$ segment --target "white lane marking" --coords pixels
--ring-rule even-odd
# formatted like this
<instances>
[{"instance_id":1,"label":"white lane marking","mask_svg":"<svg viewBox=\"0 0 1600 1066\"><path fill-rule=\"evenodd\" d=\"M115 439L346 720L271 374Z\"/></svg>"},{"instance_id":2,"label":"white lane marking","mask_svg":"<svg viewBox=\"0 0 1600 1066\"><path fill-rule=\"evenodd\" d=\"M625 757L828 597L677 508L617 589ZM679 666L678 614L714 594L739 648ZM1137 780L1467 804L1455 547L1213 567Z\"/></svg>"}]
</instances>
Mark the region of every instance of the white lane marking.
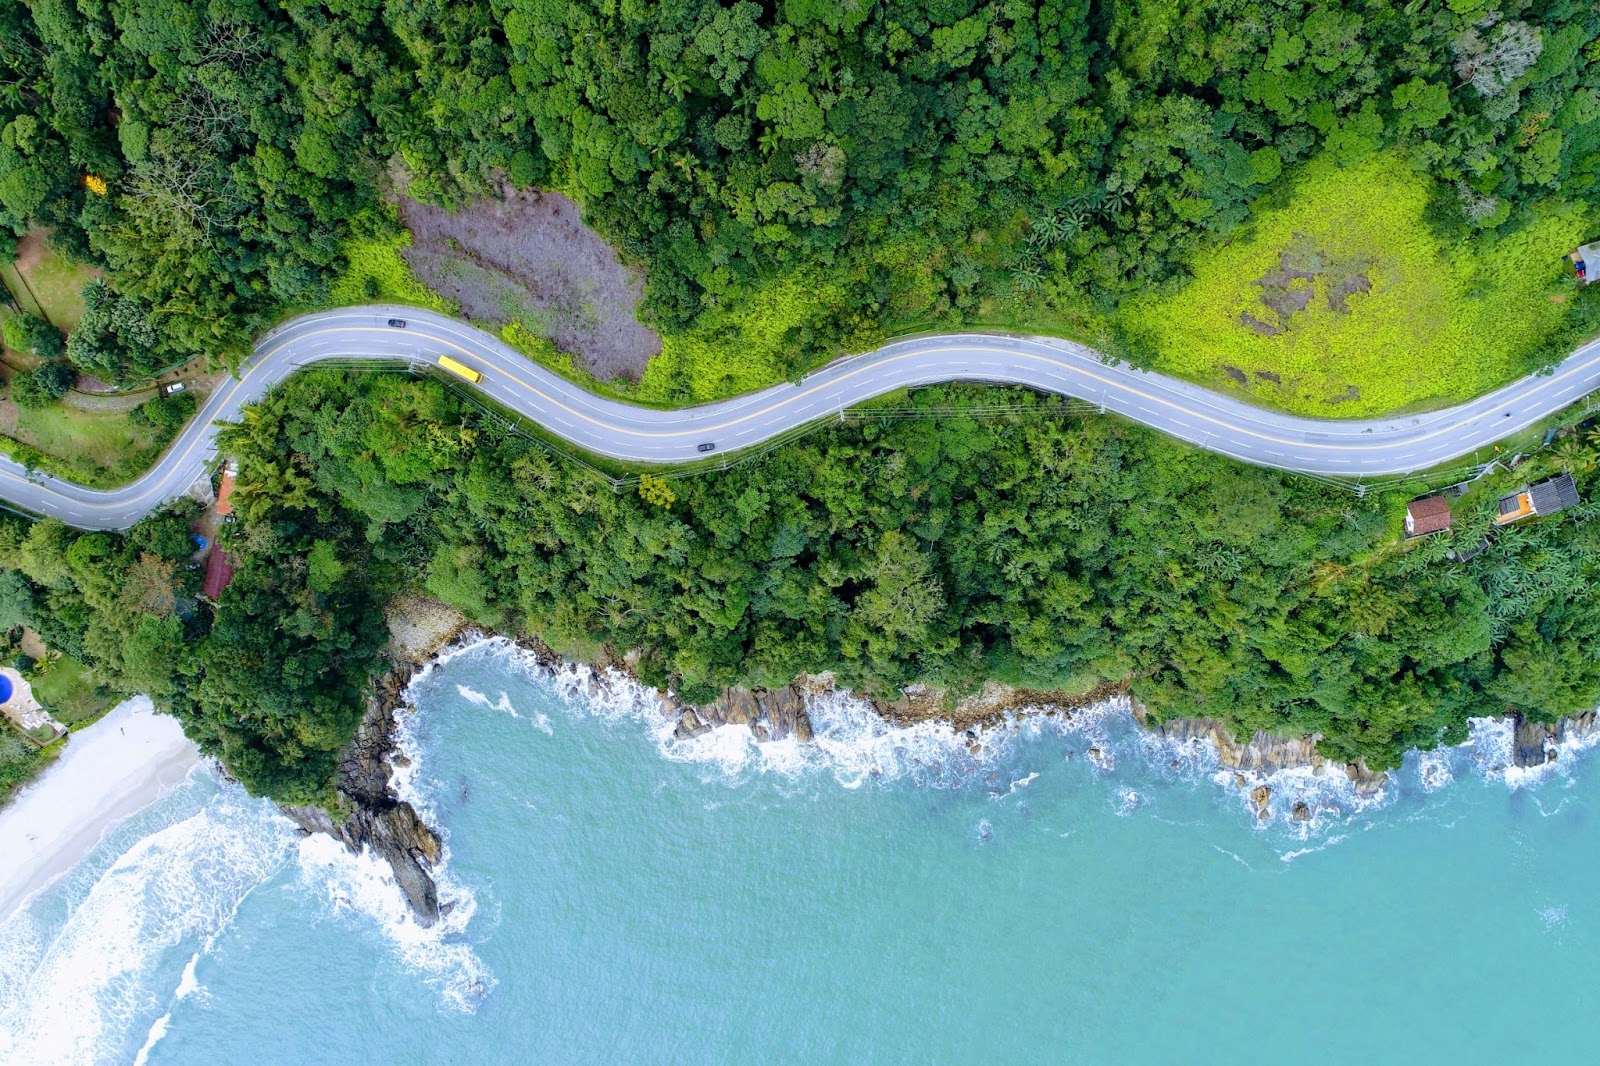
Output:
<instances>
[{"instance_id":1,"label":"white lane marking","mask_svg":"<svg viewBox=\"0 0 1600 1066\"><path fill-rule=\"evenodd\" d=\"M118 518L141 514L136 505L153 505L175 492L174 482L191 467L197 446L202 455L215 453L210 424L221 412L258 399L273 381L295 370L298 354L272 362L279 351L334 353L325 358L414 358L419 330L403 339L375 327L385 313L408 315L469 343L461 349L501 372L536 398L502 392L521 413L545 423L572 424L561 410L596 425L599 433L578 427L564 436L600 453L623 459L672 454L684 447L662 443L622 450L604 442L604 435L673 436L730 431L736 440L761 439L799 425L795 397L817 394L839 408L905 385L961 379L960 354L989 351L976 342L1000 339L981 333L895 341L868 355L844 359L807 378L799 389L788 384L714 404L669 413L600 398L533 364L491 336L420 309L363 308L319 313L276 327L263 338L237 378L218 388L198 419L175 440L156 467L121 489L102 492L45 477L19 485L18 497L60 506L70 498L99 513L119 507ZM1488 396L1426 416L1361 423L1330 423L1273 414L1186 383L1098 359L1094 353L1070 342L1015 336L1001 352L1012 360L1009 381L1126 408L1136 396L1173 409L1179 421L1166 417L1151 426L1182 438L1196 439L1199 431L1182 419L1210 422L1230 433L1277 440L1251 427L1280 431L1299 429L1307 439L1281 441L1300 449L1383 451L1391 455L1356 460L1303 455L1295 469L1326 471L1351 465L1393 464L1392 472L1404 472L1425 464L1408 463L1424 440L1434 441L1424 456L1454 448L1457 456L1537 421L1560 406L1553 401L1593 383L1577 376L1600 364L1600 339L1583 345L1548 376L1521 379ZM749 414L717 426L710 421L765 402L766 426L753 425ZM1213 431L1205 431L1205 448L1252 462L1251 455L1212 439ZM528 372L558 396L544 395L507 368ZM1509 403L1526 413L1512 423L1492 419ZM633 427L688 424L697 428L665 434ZM609 426L565 404L564 399L616 420ZM947 362L918 367L915 356L953 356ZM1379 444L1371 435L1409 433L1408 438ZM1413 431L1454 418L1447 428L1420 435ZM354 345L331 334L363 333ZM1100 388L1082 388L1078 377L1100 382ZM1363 444L1333 443L1369 434ZM1205 415L1201 409L1215 410L1232 421ZM1438 438L1448 430L1457 434L1454 443ZM1528 403L1536 400L1541 409L1528 414ZM1070 384L1056 390L1050 379ZM334 325L361 321L360 327ZM877 381L863 378L877 370Z\"/></svg>"}]
</instances>

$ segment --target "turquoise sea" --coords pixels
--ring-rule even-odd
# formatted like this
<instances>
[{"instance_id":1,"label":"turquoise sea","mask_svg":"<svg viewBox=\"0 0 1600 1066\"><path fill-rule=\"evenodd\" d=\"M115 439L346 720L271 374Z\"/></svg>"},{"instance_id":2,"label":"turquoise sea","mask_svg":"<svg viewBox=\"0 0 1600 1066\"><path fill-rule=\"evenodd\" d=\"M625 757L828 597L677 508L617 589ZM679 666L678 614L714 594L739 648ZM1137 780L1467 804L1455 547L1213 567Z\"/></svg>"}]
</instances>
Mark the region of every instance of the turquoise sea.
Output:
<instances>
[{"instance_id":1,"label":"turquoise sea","mask_svg":"<svg viewBox=\"0 0 1600 1066\"><path fill-rule=\"evenodd\" d=\"M1486 722L1465 747L1410 759L1382 800L1362 807L1342 782L1305 773L1277 775L1274 817L1264 825L1206 753L1149 741L1116 709L989 732L977 757L945 729L887 730L843 698L813 708L819 744L758 746L733 730L674 745L645 700L620 683L591 698L577 672L550 674L500 642L461 650L414 682L403 789L448 831L441 895L455 906L441 926L423 931L408 918L382 868L319 838L301 839L269 808L199 770L184 787L116 829L76 869L0 927L0 1062L407 1063L1083 1062L1087 1063L1594 1062L1600 1027L1600 776L1592 756L1571 750L1539 776L1504 769L1510 736ZM1286 815L1297 796L1321 813L1308 825Z\"/></svg>"}]
</instances>

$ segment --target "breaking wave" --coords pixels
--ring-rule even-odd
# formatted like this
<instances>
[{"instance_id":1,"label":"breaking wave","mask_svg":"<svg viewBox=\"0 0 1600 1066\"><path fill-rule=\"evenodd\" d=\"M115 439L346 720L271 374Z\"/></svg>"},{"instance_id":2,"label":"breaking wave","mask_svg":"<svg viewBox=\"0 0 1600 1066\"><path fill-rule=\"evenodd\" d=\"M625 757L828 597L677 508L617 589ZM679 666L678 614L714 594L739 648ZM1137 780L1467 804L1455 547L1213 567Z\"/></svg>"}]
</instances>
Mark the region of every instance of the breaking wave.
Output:
<instances>
[{"instance_id":1,"label":"breaking wave","mask_svg":"<svg viewBox=\"0 0 1600 1066\"><path fill-rule=\"evenodd\" d=\"M1354 825L1371 828L1370 816L1404 795L1427 796L1467 777L1502 782L1514 790L1570 771L1577 755L1600 740L1600 736L1565 744L1548 765L1527 770L1513 766L1511 725L1503 720L1475 719L1466 744L1409 753L1380 789L1360 789L1335 763L1256 773L1224 766L1216 746L1204 738L1172 739L1150 734L1137 726L1127 699L1117 698L1067 714L1022 711L980 728L959 731L945 721L897 725L880 718L868 702L838 691L806 697L815 740L808 744L791 738L760 742L745 726L723 725L694 738L679 738L660 695L620 671L546 661L506 638L473 636L449 650L417 678L462 656L493 658L536 684L549 685L575 713L641 725L665 760L702 767L704 780L736 783L753 778L828 779L848 790L899 783L923 790L985 788L993 799L1009 797L1036 777L1041 740L1065 763L1079 763L1107 788L1106 799L1118 814L1133 815L1160 809L1162 785L1211 788L1225 809L1293 845L1279 854L1286 862L1340 842ZM506 691L493 696L457 685L457 693L471 704L523 718ZM992 829L984 826L977 836L986 841Z\"/></svg>"},{"instance_id":2,"label":"breaking wave","mask_svg":"<svg viewBox=\"0 0 1600 1066\"><path fill-rule=\"evenodd\" d=\"M84 891L77 878L60 888L69 898L47 895L65 914L54 914L43 899L17 912L0 930L0 998L0 1061L40 1064L127 1060L129 1035L162 1006L153 989L178 960L188 958L175 998L188 995L195 960L229 924L243 899L280 869L293 843L288 821L263 816L262 806L234 788L223 788L202 807L133 841L100 870ZM142 1057L165 1030L165 1017L152 1025Z\"/></svg>"}]
</instances>

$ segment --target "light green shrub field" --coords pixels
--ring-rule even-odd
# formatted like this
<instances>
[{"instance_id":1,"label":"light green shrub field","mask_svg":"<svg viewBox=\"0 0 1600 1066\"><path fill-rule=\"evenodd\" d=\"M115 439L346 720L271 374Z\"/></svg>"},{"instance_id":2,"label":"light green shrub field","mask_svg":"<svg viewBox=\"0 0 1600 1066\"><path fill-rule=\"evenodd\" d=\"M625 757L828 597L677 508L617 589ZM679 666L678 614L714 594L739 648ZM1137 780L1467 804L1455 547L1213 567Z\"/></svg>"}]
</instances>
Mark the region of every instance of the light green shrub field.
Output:
<instances>
[{"instance_id":1,"label":"light green shrub field","mask_svg":"<svg viewBox=\"0 0 1600 1066\"><path fill-rule=\"evenodd\" d=\"M1192 264L1193 280L1175 294L1131 301L1120 312L1120 323L1139 346L1155 354L1153 367L1298 413L1328 417L1354 417L1457 403L1530 371L1539 343L1563 324L1573 283L1561 258L1586 235L1586 212L1579 207L1551 208L1515 235L1464 245L1444 245L1423 219L1431 184L1394 156L1381 156L1349 169L1319 159L1308 166L1286 206L1264 212L1246 237L1199 254Z\"/></svg>"},{"instance_id":2,"label":"light green shrub field","mask_svg":"<svg viewBox=\"0 0 1600 1066\"><path fill-rule=\"evenodd\" d=\"M796 361L796 351L806 348L803 337L813 323L848 304L844 285L816 276L792 275L773 282L732 309L702 312L690 332L662 335L662 351L647 366L636 394L641 401L666 405L694 404L733 396L779 382L803 369Z\"/></svg>"},{"instance_id":3,"label":"light green shrub field","mask_svg":"<svg viewBox=\"0 0 1600 1066\"><path fill-rule=\"evenodd\" d=\"M395 237L381 236L346 240L340 249L348 265L330 286L331 304L335 306L356 305L381 301L404 303L425 307L446 314L453 314L457 309L436 292L416 280L399 250L410 244L410 234L403 232Z\"/></svg>"}]
</instances>

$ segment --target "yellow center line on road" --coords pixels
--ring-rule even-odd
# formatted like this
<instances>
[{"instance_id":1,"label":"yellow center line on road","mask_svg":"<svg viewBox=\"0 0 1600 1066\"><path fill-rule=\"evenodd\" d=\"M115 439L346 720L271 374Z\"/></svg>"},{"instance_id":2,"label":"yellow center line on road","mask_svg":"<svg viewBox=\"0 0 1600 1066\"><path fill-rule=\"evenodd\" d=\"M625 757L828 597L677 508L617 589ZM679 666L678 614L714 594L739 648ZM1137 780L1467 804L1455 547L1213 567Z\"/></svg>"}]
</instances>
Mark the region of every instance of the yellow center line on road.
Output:
<instances>
[{"instance_id":1,"label":"yellow center line on road","mask_svg":"<svg viewBox=\"0 0 1600 1066\"><path fill-rule=\"evenodd\" d=\"M645 438L670 438L696 436L727 429L774 412L850 378L901 361L947 351L945 347L927 347L876 359L817 385L789 395L763 407L727 421L690 430L653 430L633 429L587 415L553 397L508 370L499 371L507 378L550 404L582 420L611 432ZM961 350L1019 358L1078 373L1091 380L1243 436L1270 443L1329 450L1372 451L1393 448L1394 443L1320 442L1284 438L1253 430L1147 392L1117 379L1101 376L1081 366L1040 354L1001 347L963 345ZM1599 362L1600 355L1551 377L1518 399L1525 401ZM447 346L470 357L483 358L466 347L419 330L416 335ZM1415 445L1445 434L1466 423L1457 422L1407 440ZM363 332L374 327L342 327Z\"/></svg>"},{"instance_id":2,"label":"yellow center line on road","mask_svg":"<svg viewBox=\"0 0 1600 1066\"><path fill-rule=\"evenodd\" d=\"M157 460L157 465L151 468L152 473L164 467L187 462L197 447L208 443L208 435L204 430L211 423L206 423L176 458L165 454ZM213 397L221 395L225 397L239 390L258 372L270 365L270 356L280 350L285 345L281 344L255 360L242 377L230 381L226 393L213 393ZM92 508L107 509L126 506L124 501L117 499L99 499L81 500L73 497L73 502ZM8 478L20 484L32 484L31 479L7 471ZM128 490L132 485L117 489L89 491L111 496ZM137 484L146 474L131 484ZM217 406L225 406L226 399ZM208 396L208 404L213 398Z\"/></svg>"},{"instance_id":3,"label":"yellow center line on road","mask_svg":"<svg viewBox=\"0 0 1600 1066\"><path fill-rule=\"evenodd\" d=\"M638 429L583 413L508 369L495 366L490 368L544 403L614 435L651 439L673 439L726 431L756 419L782 413L803 400L863 374L933 354L955 351L997 355L1077 374L1101 386L1152 403L1241 437L1296 448L1361 452L1394 449L1395 443L1321 442L1275 436L1146 391L1118 378L1099 374L1077 363L1014 348L964 343L957 349L942 345L918 348L865 360L860 365L725 421L693 429L669 430ZM260 373L270 368L274 356L289 347L326 334L353 333L393 334L390 327L330 325L286 337L258 354L243 375L212 397L220 397L219 408ZM1558 372L1514 399L1523 404L1600 363L1600 342L1590 342L1596 356ZM194 435L175 456L163 456L154 470L188 462L197 449L210 443L209 423L195 427ZM407 335L447 347L480 362L485 358L479 351L418 328ZM1405 440L1413 447L1456 430L1468 423L1462 419ZM121 499L70 498L74 504L99 510L128 505ZM34 483L25 476L6 470L2 479L20 485ZM109 497L127 490L88 490ZM960 369L953 369L951 380L961 379ZM1273 412L1262 410L1261 415L1272 418ZM1472 417L1482 419L1487 409Z\"/></svg>"}]
</instances>

